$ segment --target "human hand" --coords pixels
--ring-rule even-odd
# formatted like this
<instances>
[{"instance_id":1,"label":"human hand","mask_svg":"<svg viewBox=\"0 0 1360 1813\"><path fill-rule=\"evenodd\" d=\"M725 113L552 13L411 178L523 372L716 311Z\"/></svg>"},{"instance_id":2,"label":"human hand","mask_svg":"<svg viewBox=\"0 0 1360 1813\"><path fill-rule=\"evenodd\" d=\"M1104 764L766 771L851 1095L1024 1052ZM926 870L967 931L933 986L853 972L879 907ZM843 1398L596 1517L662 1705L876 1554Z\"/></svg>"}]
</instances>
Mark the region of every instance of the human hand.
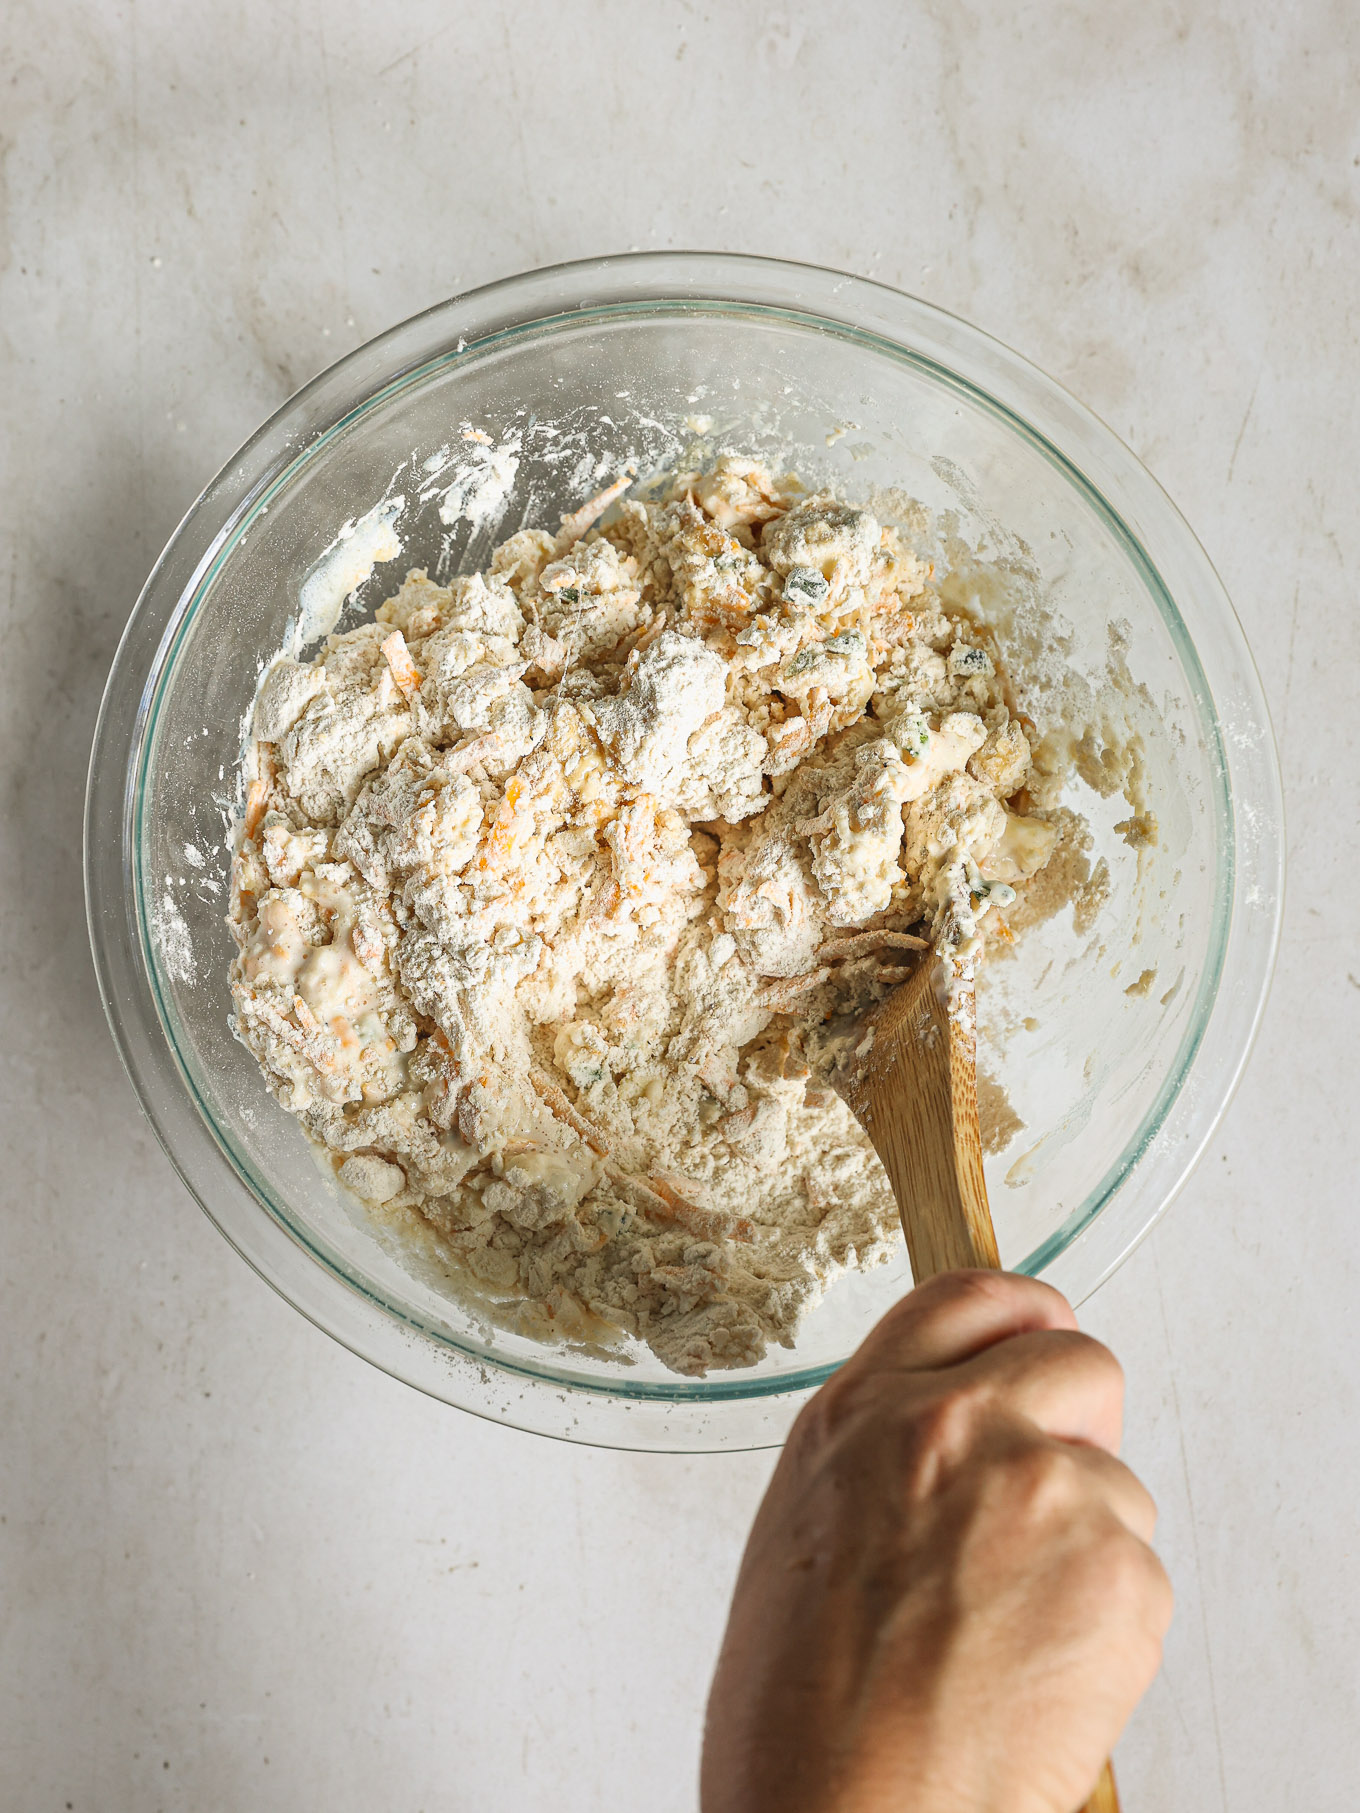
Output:
<instances>
[{"instance_id":1,"label":"human hand","mask_svg":"<svg viewBox=\"0 0 1360 1813\"><path fill-rule=\"evenodd\" d=\"M1070 1305L1050 1286L1015 1275L983 1271L945 1274L924 1283L893 1309L798 1418L748 1539L708 1707L702 1770L703 1813L1074 1813L1158 1666L1173 1601L1169 1581L1150 1547L1156 1507L1136 1477L1114 1457L1121 1431L1123 1376L1110 1351L1079 1332Z\"/></svg>"}]
</instances>

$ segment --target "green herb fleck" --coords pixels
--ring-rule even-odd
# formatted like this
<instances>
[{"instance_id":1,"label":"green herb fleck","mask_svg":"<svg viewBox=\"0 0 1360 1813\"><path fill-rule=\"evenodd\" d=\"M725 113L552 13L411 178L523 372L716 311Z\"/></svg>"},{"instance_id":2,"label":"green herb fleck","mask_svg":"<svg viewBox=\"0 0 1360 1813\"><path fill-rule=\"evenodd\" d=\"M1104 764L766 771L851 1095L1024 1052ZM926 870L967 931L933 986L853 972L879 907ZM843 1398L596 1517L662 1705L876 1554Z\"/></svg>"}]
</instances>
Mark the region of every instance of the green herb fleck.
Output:
<instances>
[{"instance_id":1,"label":"green herb fleck","mask_svg":"<svg viewBox=\"0 0 1360 1813\"><path fill-rule=\"evenodd\" d=\"M821 572L813 568L795 567L787 575L784 582L784 594L786 599L814 607L825 599L829 590L829 583Z\"/></svg>"}]
</instances>

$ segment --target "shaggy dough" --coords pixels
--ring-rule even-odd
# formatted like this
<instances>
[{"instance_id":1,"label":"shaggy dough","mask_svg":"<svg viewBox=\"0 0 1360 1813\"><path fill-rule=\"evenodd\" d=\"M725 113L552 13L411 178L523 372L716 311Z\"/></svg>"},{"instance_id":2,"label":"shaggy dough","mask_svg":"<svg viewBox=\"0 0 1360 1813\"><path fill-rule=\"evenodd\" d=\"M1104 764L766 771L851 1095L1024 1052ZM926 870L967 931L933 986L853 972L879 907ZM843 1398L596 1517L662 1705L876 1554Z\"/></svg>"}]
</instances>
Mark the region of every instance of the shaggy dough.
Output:
<instances>
[{"instance_id":1,"label":"shaggy dough","mask_svg":"<svg viewBox=\"0 0 1360 1813\"><path fill-rule=\"evenodd\" d=\"M710 472L680 475L656 501L625 500L602 529L589 505L554 534L524 529L496 550L487 569L440 587L415 570L369 623L330 638L311 666L279 657L261 684L232 899L234 1025L274 1092L375 1216L432 1230L444 1255L533 1335L599 1343L628 1330L680 1374L754 1364L772 1339L791 1346L799 1318L836 1270L886 1258L901 1237L888 1182L858 1124L807 1061L829 1021L869 1006L901 978L904 937L951 897L994 908L1048 861L1055 828L1022 810L1034 728L1017 713L984 628L943 609L933 573L903 533L861 510L729 455Z\"/></svg>"}]
</instances>

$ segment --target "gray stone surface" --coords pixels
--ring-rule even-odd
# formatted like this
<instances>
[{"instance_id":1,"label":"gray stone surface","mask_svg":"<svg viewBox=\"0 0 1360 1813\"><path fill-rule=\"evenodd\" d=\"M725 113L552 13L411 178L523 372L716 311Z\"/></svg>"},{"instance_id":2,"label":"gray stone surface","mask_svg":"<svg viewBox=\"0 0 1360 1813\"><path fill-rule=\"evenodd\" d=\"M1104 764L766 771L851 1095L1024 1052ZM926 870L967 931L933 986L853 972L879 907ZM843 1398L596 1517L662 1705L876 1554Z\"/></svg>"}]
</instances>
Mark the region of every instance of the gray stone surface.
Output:
<instances>
[{"instance_id":1,"label":"gray stone surface","mask_svg":"<svg viewBox=\"0 0 1360 1813\"><path fill-rule=\"evenodd\" d=\"M1261 1046L1220 1136L1169 1219L1085 1312L1130 1372L1128 1454L1163 1504L1162 1546L1180 1594L1165 1668L1119 1752L1127 1812L1348 1807L1360 1754L1357 1231L1350 1138L1360 1066L1356 739L1360 279L1357 13L1343 3L1204 5L741 4L308 0L192 8L162 0L12 0L0 25L0 515L4 1257L0 1324L0 1801L25 1813L589 1811L691 1809L702 1697L742 1539L771 1458L664 1459L581 1451L473 1422L381 1376L309 1327L246 1270L189 1202L142 1124L102 1023L85 947L78 853L84 759L106 665L147 568L199 486L264 414L337 353L452 291L537 263L641 244L749 248L877 275L973 318L1067 382L1143 456L1195 525L1229 585L1265 674L1289 788L1292 885L1284 953Z\"/></svg>"}]
</instances>

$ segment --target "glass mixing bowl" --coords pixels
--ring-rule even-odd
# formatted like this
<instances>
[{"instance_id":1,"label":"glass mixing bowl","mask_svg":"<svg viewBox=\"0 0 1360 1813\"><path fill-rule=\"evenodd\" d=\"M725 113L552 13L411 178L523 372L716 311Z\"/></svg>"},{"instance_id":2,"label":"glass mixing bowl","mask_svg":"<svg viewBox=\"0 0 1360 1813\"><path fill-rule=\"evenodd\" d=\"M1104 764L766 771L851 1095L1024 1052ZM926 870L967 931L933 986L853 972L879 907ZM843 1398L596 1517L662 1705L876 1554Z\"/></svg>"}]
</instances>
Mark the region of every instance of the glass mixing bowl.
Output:
<instances>
[{"instance_id":1,"label":"glass mixing bowl","mask_svg":"<svg viewBox=\"0 0 1360 1813\"><path fill-rule=\"evenodd\" d=\"M982 1069L1005 1088L1022 1128L986 1169L1003 1261L1083 1298L1117 1265L1163 1212L1206 1143L1240 1074L1263 1003L1277 936L1282 874L1280 785L1264 701L1241 631L1208 559L1157 484L1107 428L1026 361L959 319L879 285L819 269L730 255L642 254L582 262L512 278L440 305L355 351L301 391L239 451L193 506L150 575L115 658L94 741L86 806L88 922L111 1029L148 1117L182 1178L227 1239L289 1302L362 1356L449 1403L535 1431L614 1446L697 1450L777 1444L804 1400L910 1283L906 1258L835 1282L788 1350L775 1347L756 1368L693 1380L672 1375L636 1343L608 1358L513 1335L450 1295L433 1263L394 1246L332 1185L228 1028L225 829L240 800L235 771L259 670L290 636L305 642L344 594L342 627L370 612L410 565L466 571L523 520L552 525L630 458L646 473L696 449L747 448L890 513L914 500L919 531L957 559L979 550L1002 579L991 600L1028 710L1042 725L1061 712L1080 747L1069 803L1085 817L1109 887L1029 933L988 972L980 1000ZM385 521L402 537L403 557L366 574L363 543ZM1130 763L1156 835L1140 846L1117 782ZM463 426L482 430L518 464L470 470ZM462 448L464 517L450 528L439 512Z\"/></svg>"}]
</instances>

